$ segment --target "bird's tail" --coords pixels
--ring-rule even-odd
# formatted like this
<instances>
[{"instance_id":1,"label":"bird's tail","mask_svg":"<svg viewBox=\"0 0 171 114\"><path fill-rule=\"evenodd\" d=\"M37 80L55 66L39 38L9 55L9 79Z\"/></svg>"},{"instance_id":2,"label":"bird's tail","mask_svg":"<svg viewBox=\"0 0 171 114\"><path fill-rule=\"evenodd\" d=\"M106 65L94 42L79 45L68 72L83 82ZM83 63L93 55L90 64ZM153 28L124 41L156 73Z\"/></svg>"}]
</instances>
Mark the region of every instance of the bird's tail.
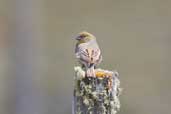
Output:
<instances>
[{"instance_id":1,"label":"bird's tail","mask_svg":"<svg viewBox=\"0 0 171 114\"><path fill-rule=\"evenodd\" d=\"M95 77L96 76L95 73L94 65L90 65L92 66L88 67L86 73L87 77Z\"/></svg>"}]
</instances>

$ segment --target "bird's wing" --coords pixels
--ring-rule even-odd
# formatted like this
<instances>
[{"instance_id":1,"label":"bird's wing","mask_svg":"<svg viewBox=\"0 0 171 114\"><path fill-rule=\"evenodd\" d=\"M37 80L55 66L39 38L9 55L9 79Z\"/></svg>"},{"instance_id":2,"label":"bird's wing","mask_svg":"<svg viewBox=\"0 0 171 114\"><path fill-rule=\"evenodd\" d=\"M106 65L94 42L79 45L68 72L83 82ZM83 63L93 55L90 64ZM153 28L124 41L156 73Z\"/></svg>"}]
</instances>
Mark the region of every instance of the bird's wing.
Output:
<instances>
[{"instance_id":1,"label":"bird's wing","mask_svg":"<svg viewBox=\"0 0 171 114\"><path fill-rule=\"evenodd\" d=\"M96 46L94 46L98 44L93 45L85 44L81 44L79 45L78 46L76 50L76 56L80 61L81 63L85 64L86 63L89 67L89 64L95 64L95 65L99 63L101 58L101 53L100 49Z\"/></svg>"},{"instance_id":2,"label":"bird's wing","mask_svg":"<svg viewBox=\"0 0 171 114\"><path fill-rule=\"evenodd\" d=\"M80 62L86 66L88 66L89 61L89 57L87 51L86 52L87 46L84 44L78 44L80 45L76 45L75 54L76 54L76 58L79 59Z\"/></svg>"},{"instance_id":3,"label":"bird's wing","mask_svg":"<svg viewBox=\"0 0 171 114\"><path fill-rule=\"evenodd\" d=\"M91 56L92 59L93 57L92 62L92 63L97 64L101 62L102 58L101 51L99 47L97 42L95 41L97 40L92 40L92 41L88 43L88 47L92 49Z\"/></svg>"},{"instance_id":4,"label":"bird's wing","mask_svg":"<svg viewBox=\"0 0 171 114\"><path fill-rule=\"evenodd\" d=\"M92 63L96 64L100 63L102 58L100 49L99 48L97 49L93 49L92 52L92 56L90 56L94 59L92 59Z\"/></svg>"}]
</instances>

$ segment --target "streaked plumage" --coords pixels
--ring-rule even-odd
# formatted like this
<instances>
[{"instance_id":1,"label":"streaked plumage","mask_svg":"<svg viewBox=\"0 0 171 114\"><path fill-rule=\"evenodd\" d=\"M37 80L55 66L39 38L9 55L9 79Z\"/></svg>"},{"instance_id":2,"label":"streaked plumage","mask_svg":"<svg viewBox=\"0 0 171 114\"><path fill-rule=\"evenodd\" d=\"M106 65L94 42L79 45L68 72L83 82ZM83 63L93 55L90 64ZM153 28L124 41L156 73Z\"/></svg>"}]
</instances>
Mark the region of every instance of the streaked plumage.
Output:
<instances>
[{"instance_id":1,"label":"streaked plumage","mask_svg":"<svg viewBox=\"0 0 171 114\"><path fill-rule=\"evenodd\" d=\"M95 36L94 36L91 34L87 32L81 32L77 38L76 38L78 41L76 45L75 51L76 57L85 69L86 71L87 76L89 77L93 76L94 78L95 74L94 68L100 63L102 59L101 52L97 43L96 40Z\"/></svg>"}]
</instances>

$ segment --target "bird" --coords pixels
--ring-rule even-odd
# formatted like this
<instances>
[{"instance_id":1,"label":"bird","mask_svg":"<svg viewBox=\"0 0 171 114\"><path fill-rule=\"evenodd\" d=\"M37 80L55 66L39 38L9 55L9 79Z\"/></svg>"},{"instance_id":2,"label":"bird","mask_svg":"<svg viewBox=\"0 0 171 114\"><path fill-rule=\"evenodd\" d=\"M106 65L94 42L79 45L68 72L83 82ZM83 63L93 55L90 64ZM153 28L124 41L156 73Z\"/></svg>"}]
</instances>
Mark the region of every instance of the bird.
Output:
<instances>
[{"instance_id":1,"label":"bird","mask_svg":"<svg viewBox=\"0 0 171 114\"><path fill-rule=\"evenodd\" d=\"M77 41L75 48L75 53L76 57L81 65L82 65L82 68L85 69L85 73L87 77L96 77L95 72L95 68L101 63L102 59L101 51L96 40L96 37L92 34L88 32L84 31L82 32L80 32L78 36L75 38Z\"/></svg>"}]
</instances>

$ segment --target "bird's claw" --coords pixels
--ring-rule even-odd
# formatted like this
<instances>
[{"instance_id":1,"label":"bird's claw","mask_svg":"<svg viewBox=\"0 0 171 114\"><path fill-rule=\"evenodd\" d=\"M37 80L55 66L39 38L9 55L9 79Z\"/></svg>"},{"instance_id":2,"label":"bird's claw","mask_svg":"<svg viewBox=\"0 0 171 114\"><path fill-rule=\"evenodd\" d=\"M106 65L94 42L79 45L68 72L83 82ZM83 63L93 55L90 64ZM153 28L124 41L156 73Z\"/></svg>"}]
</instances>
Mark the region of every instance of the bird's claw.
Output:
<instances>
[{"instance_id":1,"label":"bird's claw","mask_svg":"<svg viewBox=\"0 0 171 114\"><path fill-rule=\"evenodd\" d=\"M96 77L95 73L96 72L89 70L86 72L86 76L89 77Z\"/></svg>"}]
</instances>

